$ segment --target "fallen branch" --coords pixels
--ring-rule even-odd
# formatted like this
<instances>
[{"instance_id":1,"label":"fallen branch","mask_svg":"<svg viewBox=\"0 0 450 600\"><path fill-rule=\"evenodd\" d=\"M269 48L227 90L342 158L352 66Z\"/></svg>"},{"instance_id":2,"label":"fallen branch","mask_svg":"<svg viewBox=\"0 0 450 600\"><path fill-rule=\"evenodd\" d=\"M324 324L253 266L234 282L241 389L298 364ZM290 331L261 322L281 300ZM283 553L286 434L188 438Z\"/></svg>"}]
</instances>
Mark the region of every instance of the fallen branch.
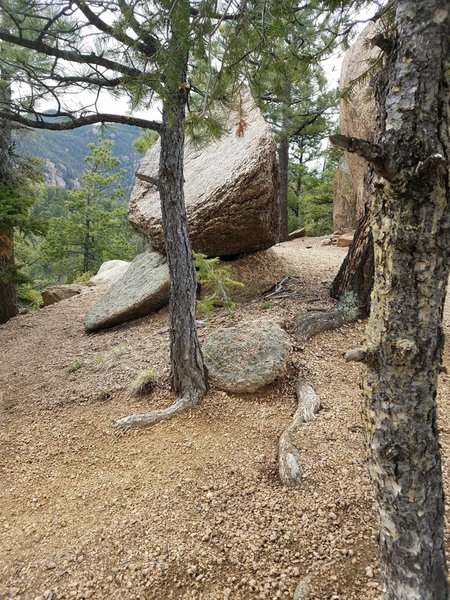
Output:
<instances>
[{"instance_id":1,"label":"fallen branch","mask_svg":"<svg viewBox=\"0 0 450 600\"><path fill-rule=\"evenodd\" d=\"M316 311L301 315L296 318L292 331L292 333L301 343L318 333L324 331L338 328L344 324L345 320L341 314L336 310L330 310L325 312L316 309Z\"/></svg>"},{"instance_id":2,"label":"fallen branch","mask_svg":"<svg viewBox=\"0 0 450 600\"><path fill-rule=\"evenodd\" d=\"M303 378L296 381L295 388L296 394L298 401L298 406L291 422L283 432L280 437L279 441L278 464L279 477L282 485L289 487L295 487L299 485L303 476L303 470L300 463L300 453L292 441L291 436L299 427L313 420L320 407L320 401L313 389Z\"/></svg>"},{"instance_id":3,"label":"fallen branch","mask_svg":"<svg viewBox=\"0 0 450 600\"><path fill-rule=\"evenodd\" d=\"M139 428L149 426L164 420L169 419L195 406L205 393L197 393L191 392L190 394L186 394L178 398L173 404L166 408L144 413L136 414L121 418L114 422L114 426L122 429Z\"/></svg>"}]
</instances>

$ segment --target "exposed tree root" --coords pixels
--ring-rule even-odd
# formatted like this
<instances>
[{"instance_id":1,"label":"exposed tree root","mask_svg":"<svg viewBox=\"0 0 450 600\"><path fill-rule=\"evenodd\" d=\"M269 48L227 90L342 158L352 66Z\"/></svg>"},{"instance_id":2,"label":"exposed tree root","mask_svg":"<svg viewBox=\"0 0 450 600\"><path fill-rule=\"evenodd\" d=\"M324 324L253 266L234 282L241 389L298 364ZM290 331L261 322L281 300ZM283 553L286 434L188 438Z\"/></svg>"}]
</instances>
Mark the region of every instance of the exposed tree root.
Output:
<instances>
[{"instance_id":1,"label":"exposed tree root","mask_svg":"<svg viewBox=\"0 0 450 600\"><path fill-rule=\"evenodd\" d=\"M295 487L299 485L303 476L303 470L300 463L300 455L298 450L293 443L291 437L298 427L313 420L320 407L320 400L315 393L312 387L303 378L296 381L295 388L298 401L298 406L291 422L281 435L279 441L278 464L279 477L282 485L289 487Z\"/></svg>"},{"instance_id":2,"label":"exposed tree root","mask_svg":"<svg viewBox=\"0 0 450 600\"><path fill-rule=\"evenodd\" d=\"M187 393L178 398L173 404L166 408L144 413L136 414L121 418L115 421L114 426L123 429L138 428L150 426L161 421L169 419L179 414L188 410L197 404L198 401L203 397L204 393Z\"/></svg>"},{"instance_id":3,"label":"exposed tree root","mask_svg":"<svg viewBox=\"0 0 450 600\"><path fill-rule=\"evenodd\" d=\"M338 328L343 325L346 320L339 311L335 310L325 311L316 311L305 314L299 315L296 319L291 333L301 342L303 342L320 332Z\"/></svg>"}]
</instances>

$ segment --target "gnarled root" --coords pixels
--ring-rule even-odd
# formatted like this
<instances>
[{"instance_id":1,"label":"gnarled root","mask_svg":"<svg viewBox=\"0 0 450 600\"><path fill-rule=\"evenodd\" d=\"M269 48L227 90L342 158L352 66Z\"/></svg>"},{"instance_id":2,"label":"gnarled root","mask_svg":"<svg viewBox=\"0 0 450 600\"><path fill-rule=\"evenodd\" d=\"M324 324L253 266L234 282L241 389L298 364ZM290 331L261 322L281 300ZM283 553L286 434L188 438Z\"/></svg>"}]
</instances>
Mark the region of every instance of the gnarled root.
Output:
<instances>
[{"instance_id":1,"label":"gnarled root","mask_svg":"<svg viewBox=\"0 0 450 600\"><path fill-rule=\"evenodd\" d=\"M309 422L314 419L316 414L320 408L320 400L315 393L312 387L303 379L299 379L296 383L295 388L298 401L298 406L291 422L281 435L279 440L278 467L279 477L282 485L289 487L295 487L299 485L303 476L303 470L300 464L300 453L293 443L291 437L298 427Z\"/></svg>"},{"instance_id":2,"label":"gnarled root","mask_svg":"<svg viewBox=\"0 0 450 600\"><path fill-rule=\"evenodd\" d=\"M114 426L122 429L135 428L150 426L161 421L169 419L195 406L205 393L201 393L189 392L179 397L173 404L166 408L144 413L136 414L121 418L114 422Z\"/></svg>"},{"instance_id":3,"label":"gnarled root","mask_svg":"<svg viewBox=\"0 0 450 600\"><path fill-rule=\"evenodd\" d=\"M339 328L346 321L337 310L331 310L326 312L316 311L301 315L296 318L292 331L292 334L301 342L305 341L317 333L327 330Z\"/></svg>"}]
</instances>

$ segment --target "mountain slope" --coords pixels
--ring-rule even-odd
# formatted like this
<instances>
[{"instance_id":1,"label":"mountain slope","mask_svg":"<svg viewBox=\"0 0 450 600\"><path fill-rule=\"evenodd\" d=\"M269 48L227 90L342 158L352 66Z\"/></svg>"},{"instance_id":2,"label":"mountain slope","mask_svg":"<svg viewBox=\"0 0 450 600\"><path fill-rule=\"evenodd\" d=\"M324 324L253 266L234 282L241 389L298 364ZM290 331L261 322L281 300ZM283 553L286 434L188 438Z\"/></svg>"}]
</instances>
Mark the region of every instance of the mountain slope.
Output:
<instances>
[{"instance_id":1,"label":"mountain slope","mask_svg":"<svg viewBox=\"0 0 450 600\"><path fill-rule=\"evenodd\" d=\"M141 159L141 155L134 149L133 142L142 132L139 128L122 125L109 125L105 126L95 125L67 131L34 130L21 135L16 142L19 154L30 154L43 159L46 178L48 184L70 188L74 186L85 169L84 157L88 154L87 145L96 141L101 136L114 141L113 154L121 160L121 167L127 170L123 182L130 190L134 181L134 174Z\"/></svg>"}]
</instances>

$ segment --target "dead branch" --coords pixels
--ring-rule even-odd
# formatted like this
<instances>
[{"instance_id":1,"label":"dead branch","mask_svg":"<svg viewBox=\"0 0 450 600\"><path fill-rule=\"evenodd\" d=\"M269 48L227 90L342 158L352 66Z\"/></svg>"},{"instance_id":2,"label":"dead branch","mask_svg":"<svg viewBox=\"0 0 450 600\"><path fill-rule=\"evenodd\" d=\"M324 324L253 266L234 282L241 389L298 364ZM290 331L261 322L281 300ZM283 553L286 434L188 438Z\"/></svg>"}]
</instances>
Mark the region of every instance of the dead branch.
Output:
<instances>
[{"instance_id":1,"label":"dead branch","mask_svg":"<svg viewBox=\"0 0 450 600\"><path fill-rule=\"evenodd\" d=\"M299 485L303 476L303 470L300 463L300 454L293 442L291 438L292 434L301 426L313 420L320 407L320 400L315 393L313 388L303 379L296 380L295 389L298 402L298 406L291 422L280 436L278 458L278 468L280 480L283 485L289 487L295 487Z\"/></svg>"}]
</instances>

